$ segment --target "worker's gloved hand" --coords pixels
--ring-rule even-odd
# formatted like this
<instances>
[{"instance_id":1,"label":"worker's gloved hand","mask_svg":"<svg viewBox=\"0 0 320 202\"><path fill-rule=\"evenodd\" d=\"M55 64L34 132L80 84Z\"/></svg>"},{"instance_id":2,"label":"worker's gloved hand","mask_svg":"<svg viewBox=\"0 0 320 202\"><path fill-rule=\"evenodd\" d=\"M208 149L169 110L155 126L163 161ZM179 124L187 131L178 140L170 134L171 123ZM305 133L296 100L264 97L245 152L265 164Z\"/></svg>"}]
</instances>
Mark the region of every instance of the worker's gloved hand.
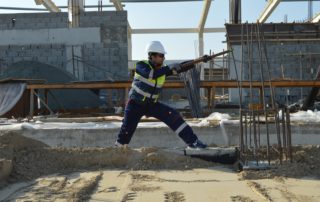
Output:
<instances>
[{"instance_id":1,"label":"worker's gloved hand","mask_svg":"<svg viewBox=\"0 0 320 202\"><path fill-rule=\"evenodd\" d=\"M182 68L180 72L179 70L179 73L184 72L185 72L196 67L196 66L193 62L193 60L187 60L189 61L185 61L181 63L180 64L180 65L184 65L183 70Z\"/></svg>"},{"instance_id":2,"label":"worker's gloved hand","mask_svg":"<svg viewBox=\"0 0 320 202\"><path fill-rule=\"evenodd\" d=\"M203 62L205 62L205 63L209 61L210 61L210 57L207 55L203 55L202 58Z\"/></svg>"},{"instance_id":3,"label":"worker's gloved hand","mask_svg":"<svg viewBox=\"0 0 320 202\"><path fill-rule=\"evenodd\" d=\"M180 63L174 63L169 65L168 66L170 70L171 70L173 75L179 74L177 73L180 72L182 68Z\"/></svg>"}]
</instances>

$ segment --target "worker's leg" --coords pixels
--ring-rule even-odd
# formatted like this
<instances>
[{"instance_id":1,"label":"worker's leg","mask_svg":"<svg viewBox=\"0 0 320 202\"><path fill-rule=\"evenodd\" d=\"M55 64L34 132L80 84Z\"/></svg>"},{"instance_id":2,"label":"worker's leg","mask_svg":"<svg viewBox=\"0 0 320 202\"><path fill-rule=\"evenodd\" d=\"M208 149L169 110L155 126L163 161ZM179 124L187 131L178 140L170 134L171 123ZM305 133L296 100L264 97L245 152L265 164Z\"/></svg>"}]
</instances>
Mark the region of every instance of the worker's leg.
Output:
<instances>
[{"instance_id":1,"label":"worker's leg","mask_svg":"<svg viewBox=\"0 0 320 202\"><path fill-rule=\"evenodd\" d=\"M158 102L154 104L154 106L149 108L147 112L146 112L148 116L152 116L162 121L172 129L175 133L179 135L179 136L185 143L189 145L194 143L198 138L197 137L193 132L193 131L190 126L186 123L178 112L174 109L164 104Z\"/></svg>"},{"instance_id":2,"label":"worker's leg","mask_svg":"<svg viewBox=\"0 0 320 202\"><path fill-rule=\"evenodd\" d=\"M129 144L129 143L138 124L142 116L143 116L144 110L142 106L136 103L132 100L129 100L125 108L125 112L123 122L118 135L117 142L121 144Z\"/></svg>"}]
</instances>

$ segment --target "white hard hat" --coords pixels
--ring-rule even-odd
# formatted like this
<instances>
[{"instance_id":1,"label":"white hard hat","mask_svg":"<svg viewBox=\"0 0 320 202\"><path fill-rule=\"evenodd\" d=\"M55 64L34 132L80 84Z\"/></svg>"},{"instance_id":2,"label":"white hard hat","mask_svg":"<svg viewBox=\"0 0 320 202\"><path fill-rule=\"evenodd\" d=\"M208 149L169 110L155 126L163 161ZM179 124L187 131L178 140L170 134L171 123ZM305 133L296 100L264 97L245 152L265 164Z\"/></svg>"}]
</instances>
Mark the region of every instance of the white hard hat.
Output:
<instances>
[{"instance_id":1,"label":"white hard hat","mask_svg":"<svg viewBox=\"0 0 320 202\"><path fill-rule=\"evenodd\" d=\"M146 52L148 53L152 52L157 53L166 54L166 52L161 42L159 41L151 41L146 47Z\"/></svg>"}]
</instances>

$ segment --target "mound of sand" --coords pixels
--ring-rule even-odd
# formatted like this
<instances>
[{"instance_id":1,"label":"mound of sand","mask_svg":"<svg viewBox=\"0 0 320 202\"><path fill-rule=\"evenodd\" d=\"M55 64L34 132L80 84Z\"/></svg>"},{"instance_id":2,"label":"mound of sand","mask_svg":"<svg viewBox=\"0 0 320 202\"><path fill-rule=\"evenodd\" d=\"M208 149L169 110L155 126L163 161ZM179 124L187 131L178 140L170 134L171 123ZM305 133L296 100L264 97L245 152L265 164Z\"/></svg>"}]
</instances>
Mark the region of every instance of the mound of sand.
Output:
<instances>
[{"instance_id":1,"label":"mound of sand","mask_svg":"<svg viewBox=\"0 0 320 202\"><path fill-rule=\"evenodd\" d=\"M184 156L170 152L163 151L156 148L142 148L138 149L122 148L52 148L42 143L20 135L13 131L0 134L0 159L12 160L12 171L10 175L10 180L25 180L37 178L37 177L54 173L63 173L78 170L96 170L108 168L109 169L131 169L135 170L158 169L188 169L200 167L208 167L213 166L213 164L205 161Z\"/></svg>"},{"instance_id":2,"label":"mound of sand","mask_svg":"<svg viewBox=\"0 0 320 202\"><path fill-rule=\"evenodd\" d=\"M320 145L315 145L313 146L297 146L293 147L293 159L292 163L288 162L285 162L281 165L276 165L276 167L272 169L256 171L248 170L241 172L240 174L243 179L264 179L268 178L291 177L298 177L311 176L315 177L320 178Z\"/></svg>"},{"instance_id":3,"label":"mound of sand","mask_svg":"<svg viewBox=\"0 0 320 202\"><path fill-rule=\"evenodd\" d=\"M3 175L0 176L0 181L6 178L11 182L22 180L34 179L38 177L55 173L64 173L76 171L87 170L117 169L132 170L159 170L163 169L180 170L199 168L207 168L215 165L212 163L156 148L141 148L137 149L123 148L52 148L43 143L23 136L14 131L9 131L0 133L0 170ZM266 178L289 177L315 176L320 178L320 146L304 146L302 147L294 147L293 152L293 163L288 162L278 166L273 169L261 171L244 171L239 174L244 179L257 179Z\"/></svg>"}]
</instances>

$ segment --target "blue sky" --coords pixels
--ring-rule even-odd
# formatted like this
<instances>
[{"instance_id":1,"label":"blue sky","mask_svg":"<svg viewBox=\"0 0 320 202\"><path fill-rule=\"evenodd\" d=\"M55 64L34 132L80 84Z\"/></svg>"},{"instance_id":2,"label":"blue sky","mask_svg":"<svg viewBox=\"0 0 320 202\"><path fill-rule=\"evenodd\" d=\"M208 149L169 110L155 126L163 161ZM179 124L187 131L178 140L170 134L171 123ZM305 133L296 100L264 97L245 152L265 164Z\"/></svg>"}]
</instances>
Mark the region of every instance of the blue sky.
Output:
<instances>
[{"instance_id":1,"label":"blue sky","mask_svg":"<svg viewBox=\"0 0 320 202\"><path fill-rule=\"evenodd\" d=\"M203 2L183 2L179 3L127 3L124 9L128 11L128 19L132 28L194 28L198 26L203 6ZM133 35L133 59L145 59L145 47L148 42L152 40L158 40L162 41L168 53L166 56L167 59L188 59L196 57L198 51L197 46L198 42L198 38L197 34L158 34L142 35ZM308 12L308 2L282 2L269 18L267 22L282 22L286 14L289 22L307 20ZM228 0L213 0L211 6L205 27L223 27L226 22L228 22L229 16ZM255 22L266 5L266 0L242 0L242 21ZM214 52L218 52L226 48L226 44L222 43L225 39L225 33L208 33L204 35L205 51L208 54L210 50ZM0 0L2 6L29 7L34 7L43 8L34 4L34 0ZM320 2L313 2L313 14L320 12ZM67 5L67 0L53 0L58 5ZM87 5L96 5L99 0L85 0ZM16 12L14 11L0 10L1 13ZM108 0L103 0L103 5L110 4ZM107 10L114 10L114 8L108 8Z\"/></svg>"}]
</instances>

